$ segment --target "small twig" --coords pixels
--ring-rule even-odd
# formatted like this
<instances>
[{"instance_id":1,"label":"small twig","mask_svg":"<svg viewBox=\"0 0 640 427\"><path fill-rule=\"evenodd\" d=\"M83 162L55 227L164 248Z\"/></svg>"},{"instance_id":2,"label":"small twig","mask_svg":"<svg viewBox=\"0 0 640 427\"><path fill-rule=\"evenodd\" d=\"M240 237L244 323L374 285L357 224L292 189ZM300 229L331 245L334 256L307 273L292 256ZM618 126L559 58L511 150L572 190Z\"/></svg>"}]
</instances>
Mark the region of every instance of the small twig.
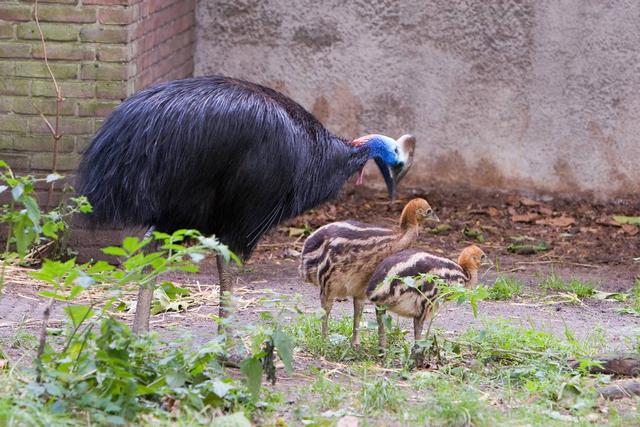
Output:
<instances>
[{"instance_id":1,"label":"small twig","mask_svg":"<svg viewBox=\"0 0 640 427\"><path fill-rule=\"evenodd\" d=\"M55 300L51 297L49 304L45 308L43 315L42 326L39 340L39 344L37 353L36 357L37 363L37 375L36 382L41 382L42 368L42 357L45 351L47 334L48 323L53 304L54 304Z\"/></svg>"},{"instance_id":2,"label":"small twig","mask_svg":"<svg viewBox=\"0 0 640 427\"><path fill-rule=\"evenodd\" d=\"M57 169L58 149L58 142L63 136L60 130L60 106L63 100L62 94L60 88L49 64L48 57L44 35L39 21L38 12L38 0L35 0L34 17L39 33L43 49L43 57L45 65L52 80L55 89L56 95L55 127L54 128L41 111L39 115L43 118L53 137L52 164L52 173L56 173ZM55 182L56 181L52 181L49 186L47 198L47 207L51 207Z\"/></svg>"}]
</instances>

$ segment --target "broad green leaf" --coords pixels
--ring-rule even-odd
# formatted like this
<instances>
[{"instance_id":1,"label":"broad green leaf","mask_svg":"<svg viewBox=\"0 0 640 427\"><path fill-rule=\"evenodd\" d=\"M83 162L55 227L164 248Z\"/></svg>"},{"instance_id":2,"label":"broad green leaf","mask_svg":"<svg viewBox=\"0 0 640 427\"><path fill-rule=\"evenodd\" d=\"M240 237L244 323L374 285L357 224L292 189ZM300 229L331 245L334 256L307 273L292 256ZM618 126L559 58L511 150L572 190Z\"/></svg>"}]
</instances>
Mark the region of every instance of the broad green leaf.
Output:
<instances>
[{"instance_id":1,"label":"broad green leaf","mask_svg":"<svg viewBox=\"0 0 640 427\"><path fill-rule=\"evenodd\" d=\"M94 313L90 306L84 305L71 305L64 308L65 312L67 313L73 324L76 328L83 322L88 319L92 317Z\"/></svg>"},{"instance_id":2,"label":"broad green leaf","mask_svg":"<svg viewBox=\"0 0 640 427\"><path fill-rule=\"evenodd\" d=\"M211 427L250 427L253 425L251 423L242 412L239 412L229 415L220 416L215 418L211 422Z\"/></svg>"},{"instance_id":3,"label":"broad green leaf","mask_svg":"<svg viewBox=\"0 0 640 427\"><path fill-rule=\"evenodd\" d=\"M129 254L132 254L141 248L145 246L147 242L131 236L127 236L123 241L122 246Z\"/></svg>"},{"instance_id":4,"label":"broad green leaf","mask_svg":"<svg viewBox=\"0 0 640 427\"><path fill-rule=\"evenodd\" d=\"M0 168L9 168L8 164L3 160L0 160Z\"/></svg>"},{"instance_id":5,"label":"broad green leaf","mask_svg":"<svg viewBox=\"0 0 640 427\"><path fill-rule=\"evenodd\" d=\"M11 190L12 196L15 201L18 201L24 192L24 185L20 183L21 184L18 184Z\"/></svg>"},{"instance_id":6,"label":"broad green leaf","mask_svg":"<svg viewBox=\"0 0 640 427\"><path fill-rule=\"evenodd\" d=\"M67 299L66 295L50 291L43 291L38 294L38 295L46 298L50 298L61 301L67 301Z\"/></svg>"},{"instance_id":7,"label":"broad green leaf","mask_svg":"<svg viewBox=\"0 0 640 427\"><path fill-rule=\"evenodd\" d=\"M221 398L224 398L230 390L231 390L235 387L232 384L218 380L213 381L213 392Z\"/></svg>"},{"instance_id":8,"label":"broad green leaf","mask_svg":"<svg viewBox=\"0 0 640 427\"><path fill-rule=\"evenodd\" d=\"M110 246L112 247L108 247L102 248L102 252L107 255L120 256L127 256L127 252L123 249L119 247Z\"/></svg>"},{"instance_id":9,"label":"broad green leaf","mask_svg":"<svg viewBox=\"0 0 640 427\"><path fill-rule=\"evenodd\" d=\"M27 211L28 216L32 223L39 225L41 216L40 210L36 200L32 196L28 196L21 200Z\"/></svg>"},{"instance_id":10,"label":"broad green leaf","mask_svg":"<svg viewBox=\"0 0 640 427\"><path fill-rule=\"evenodd\" d=\"M291 338L279 329L277 329L273 332L272 337L274 346L277 351L280 358L283 362L288 373L291 373L293 370L292 362L293 356L293 344Z\"/></svg>"},{"instance_id":11,"label":"broad green leaf","mask_svg":"<svg viewBox=\"0 0 640 427\"><path fill-rule=\"evenodd\" d=\"M241 371L246 377L247 387L252 396L254 400L258 400L261 385L262 375L263 368L261 362L254 357L245 359L241 362L240 367Z\"/></svg>"}]
</instances>

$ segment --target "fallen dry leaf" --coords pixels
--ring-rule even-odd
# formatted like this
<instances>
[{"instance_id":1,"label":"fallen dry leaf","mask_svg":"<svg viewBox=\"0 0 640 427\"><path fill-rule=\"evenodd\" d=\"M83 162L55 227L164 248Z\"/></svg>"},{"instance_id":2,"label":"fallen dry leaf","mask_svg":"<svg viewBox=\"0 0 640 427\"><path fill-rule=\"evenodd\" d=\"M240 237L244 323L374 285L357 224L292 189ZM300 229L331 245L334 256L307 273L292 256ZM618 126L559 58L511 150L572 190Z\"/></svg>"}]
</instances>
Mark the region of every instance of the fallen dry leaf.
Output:
<instances>
[{"instance_id":1,"label":"fallen dry leaf","mask_svg":"<svg viewBox=\"0 0 640 427\"><path fill-rule=\"evenodd\" d=\"M514 216L512 215L517 215L517 211L514 207L510 206L509 208L508 206L507 212L510 214L508 215Z\"/></svg>"},{"instance_id":2,"label":"fallen dry leaf","mask_svg":"<svg viewBox=\"0 0 640 427\"><path fill-rule=\"evenodd\" d=\"M544 225L556 227L565 227L576 224L575 218L568 216L563 216L552 218L547 218L535 221L536 224L540 225Z\"/></svg>"},{"instance_id":3,"label":"fallen dry leaf","mask_svg":"<svg viewBox=\"0 0 640 427\"><path fill-rule=\"evenodd\" d=\"M499 210L494 207L489 207L488 210L487 209L489 215L494 218L498 216L499 214Z\"/></svg>"},{"instance_id":4,"label":"fallen dry leaf","mask_svg":"<svg viewBox=\"0 0 640 427\"><path fill-rule=\"evenodd\" d=\"M612 219L612 218L604 216L606 217L601 217L595 220L596 223L600 225L612 226L616 227L620 227L622 225Z\"/></svg>"},{"instance_id":5,"label":"fallen dry leaf","mask_svg":"<svg viewBox=\"0 0 640 427\"><path fill-rule=\"evenodd\" d=\"M549 216L553 214L553 210L549 208L542 206L541 205L538 209L539 212L544 215Z\"/></svg>"},{"instance_id":6,"label":"fallen dry leaf","mask_svg":"<svg viewBox=\"0 0 640 427\"><path fill-rule=\"evenodd\" d=\"M541 204L541 203L537 201L526 197L522 197L519 201L523 206L527 206L529 207L533 206L537 206Z\"/></svg>"},{"instance_id":7,"label":"fallen dry leaf","mask_svg":"<svg viewBox=\"0 0 640 427\"><path fill-rule=\"evenodd\" d=\"M634 225L628 224L623 224L621 227L624 232L629 235L633 236L639 233L640 231L640 227Z\"/></svg>"},{"instance_id":8,"label":"fallen dry leaf","mask_svg":"<svg viewBox=\"0 0 640 427\"><path fill-rule=\"evenodd\" d=\"M540 217L537 213L528 213L524 214L516 214L511 216L511 220L514 222L517 222L530 223L534 221Z\"/></svg>"}]
</instances>

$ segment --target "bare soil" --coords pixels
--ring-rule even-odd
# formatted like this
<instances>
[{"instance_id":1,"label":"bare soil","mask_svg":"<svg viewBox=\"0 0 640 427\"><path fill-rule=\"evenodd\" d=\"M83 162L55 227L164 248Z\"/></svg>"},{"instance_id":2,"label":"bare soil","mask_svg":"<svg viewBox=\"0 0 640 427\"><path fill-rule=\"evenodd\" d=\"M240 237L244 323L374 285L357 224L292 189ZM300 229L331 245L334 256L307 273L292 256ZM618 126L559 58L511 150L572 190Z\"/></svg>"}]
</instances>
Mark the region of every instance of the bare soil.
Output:
<instances>
[{"instance_id":1,"label":"bare soil","mask_svg":"<svg viewBox=\"0 0 640 427\"><path fill-rule=\"evenodd\" d=\"M237 322L257 321L258 317L256 298L273 292L280 295L290 295L292 304L300 294L301 308L309 313L319 309L318 289L299 280L296 260L304 238L296 234L302 229L312 230L330 221L352 219L392 227L396 224L404 204L413 197L426 197L442 221L428 224L416 245L454 259L464 246L474 243L480 245L490 257L498 262L500 273L514 275L526 285L524 297L504 302L485 301L480 304L481 319L502 317L561 335L567 327L579 338L585 337L598 326L603 328L612 350L626 349L629 338L640 333L640 317L618 313L623 303L614 301L586 299L580 304L550 304L541 299L540 281L552 272L566 279L578 279L591 282L597 289L612 292L627 292L640 274L640 264L632 259L640 256L640 226L622 227L611 220L612 215L639 215L640 203L628 202L602 205L554 200L534 200L511 194L487 194L404 191L402 198L390 204L381 193L373 195L364 189L346 191L337 201L322 206L279 226L263 238L252 258L244 266L237 283ZM201 296L186 312L159 314L152 319L151 328L168 337L189 334L197 341L205 341L215 333L215 326L209 315L217 312L217 275L214 262L208 261L198 275L176 275L170 278ZM37 295L40 285L22 273L10 276L0 301L0 338L4 343L20 329L36 333L46 303ZM449 305L440 315L434 326L456 333L478 323L467 306ZM306 374L310 365L321 367L328 363L299 354L296 358L296 373L290 378L282 371L279 389L308 380ZM538 245L543 240L549 250L523 255L511 253L507 248L512 242ZM351 301L336 303L333 315L351 314ZM12 360L32 358L20 349L6 348ZM483 277L483 283L492 284L498 273L494 268ZM61 318L61 308L57 307L52 315L53 327ZM448 223L448 230L435 234L433 228ZM373 318L373 307L365 309L365 317ZM471 237L476 231L482 234L480 238Z\"/></svg>"}]
</instances>

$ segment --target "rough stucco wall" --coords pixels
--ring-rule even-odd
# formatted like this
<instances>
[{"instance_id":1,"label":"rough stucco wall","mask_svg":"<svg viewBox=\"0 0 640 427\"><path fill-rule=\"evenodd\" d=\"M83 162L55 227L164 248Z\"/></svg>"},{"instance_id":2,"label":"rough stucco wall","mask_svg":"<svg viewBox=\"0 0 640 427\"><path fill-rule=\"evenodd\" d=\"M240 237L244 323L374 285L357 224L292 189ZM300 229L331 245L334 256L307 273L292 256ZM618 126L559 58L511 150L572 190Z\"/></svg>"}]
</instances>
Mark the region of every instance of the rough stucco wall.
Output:
<instances>
[{"instance_id":1,"label":"rough stucco wall","mask_svg":"<svg viewBox=\"0 0 640 427\"><path fill-rule=\"evenodd\" d=\"M429 1L358 0L353 2L304 0L293 3L280 0L202 0L197 7L196 75L221 73L257 81L282 91L301 103L336 133L349 138L373 131L396 137L411 131L419 138L418 161L406 179L414 185L448 184L596 196L600 198L637 195L640 188L640 3L634 0L599 2L567 1Z\"/></svg>"}]
</instances>

